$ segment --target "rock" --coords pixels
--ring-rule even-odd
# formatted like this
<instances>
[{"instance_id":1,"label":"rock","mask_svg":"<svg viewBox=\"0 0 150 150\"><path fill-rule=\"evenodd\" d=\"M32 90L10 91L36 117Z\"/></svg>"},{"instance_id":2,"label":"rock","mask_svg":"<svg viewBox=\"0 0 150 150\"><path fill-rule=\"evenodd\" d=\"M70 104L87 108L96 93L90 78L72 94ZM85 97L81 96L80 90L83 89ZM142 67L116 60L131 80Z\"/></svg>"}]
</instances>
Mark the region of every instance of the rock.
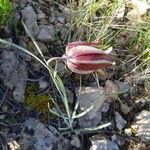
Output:
<instances>
[{"instance_id":1,"label":"rock","mask_svg":"<svg viewBox=\"0 0 150 150\"><path fill-rule=\"evenodd\" d=\"M111 137L111 141L115 143L120 146L125 144L125 141L123 137L118 136L115 134L114 133Z\"/></svg>"},{"instance_id":2,"label":"rock","mask_svg":"<svg viewBox=\"0 0 150 150\"><path fill-rule=\"evenodd\" d=\"M115 81L116 85L117 84L119 91L118 90L119 94L124 94L129 93L130 89L130 86L128 82Z\"/></svg>"},{"instance_id":3,"label":"rock","mask_svg":"<svg viewBox=\"0 0 150 150\"><path fill-rule=\"evenodd\" d=\"M73 104L74 100L74 95L72 91L67 88L65 88L67 95L69 103Z\"/></svg>"},{"instance_id":4,"label":"rock","mask_svg":"<svg viewBox=\"0 0 150 150\"><path fill-rule=\"evenodd\" d=\"M66 23L65 26L66 28L70 28L71 24L72 23Z\"/></svg>"},{"instance_id":5,"label":"rock","mask_svg":"<svg viewBox=\"0 0 150 150\"><path fill-rule=\"evenodd\" d=\"M67 33L68 33L68 28L64 27L63 24L57 23L57 30L60 31L61 36L61 40L65 40L63 39L65 38Z\"/></svg>"},{"instance_id":6,"label":"rock","mask_svg":"<svg viewBox=\"0 0 150 150\"><path fill-rule=\"evenodd\" d=\"M49 18L49 22L52 23L54 23L55 19L56 19L54 14L52 14Z\"/></svg>"},{"instance_id":7,"label":"rock","mask_svg":"<svg viewBox=\"0 0 150 150\"><path fill-rule=\"evenodd\" d=\"M43 97L45 93L46 94L48 92L49 88L49 82L45 80L43 80L45 79L41 77L38 82L38 85L36 89L36 95L43 95ZM42 99L41 97L40 99ZM43 101L43 103L44 103L44 102Z\"/></svg>"},{"instance_id":8,"label":"rock","mask_svg":"<svg viewBox=\"0 0 150 150\"><path fill-rule=\"evenodd\" d=\"M15 15L16 21L20 21L21 19L21 14L18 12L16 12Z\"/></svg>"},{"instance_id":9,"label":"rock","mask_svg":"<svg viewBox=\"0 0 150 150\"><path fill-rule=\"evenodd\" d=\"M137 136L143 140L150 141L150 111L143 110L143 111L136 116L134 121L131 126L132 128L135 132L135 136Z\"/></svg>"},{"instance_id":10,"label":"rock","mask_svg":"<svg viewBox=\"0 0 150 150\"><path fill-rule=\"evenodd\" d=\"M137 84L132 83L134 84L130 87L130 92L131 96L137 96L138 94L138 89Z\"/></svg>"},{"instance_id":11,"label":"rock","mask_svg":"<svg viewBox=\"0 0 150 150\"><path fill-rule=\"evenodd\" d=\"M141 17L137 9L135 9L131 10L129 13L128 11L127 18L129 18L132 23L135 23L141 21ZM136 19L135 20L135 18L136 18Z\"/></svg>"},{"instance_id":12,"label":"rock","mask_svg":"<svg viewBox=\"0 0 150 150\"><path fill-rule=\"evenodd\" d=\"M6 90L3 90L3 92L1 87L0 92L0 103L3 101L6 94L5 95ZM1 79L1 78L0 77L0 79Z\"/></svg>"},{"instance_id":13,"label":"rock","mask_svg":"<svg viewBox=\"0 0 150 150\"><path fill-rule=\"evenodd\" d=\"M117 85L110 80L107 80L105 83L105 91L108 98L108 101L112 101L112 100L116 99L116 98L118 94L118 89Z\"/></svg>"},{"instance_id":14,"label":"rock","mask_svg":"<svg viewBox=\"0 0 150 150\"><path fill-rule=\"evenodd\" d=\"M38 10L38 14L37 18L38 20L45 19L46 15L40 10Z\"/></svg>"},{"instance_id":15,"label":"rock","mask_svg":"<svg viewBox=\"0 0 150 150\"><path fill-rule=\"evenodd\" d=\"M51 2L48 0L38 0L38 3L42 5L43 5L48 2Z\"/></svg>"},{"instance_id":16,"label":"rock","mask_svg":"<svg viewBox=\"0 0 150 150\"><path fill-rule=\"evenodd\" d=\"M81 146L81 144L79 138L77 136L73 135L72 137L71 144L72 145L77 148L80 148Z\"/></svg>"},{"instance_id":17,"label":"rock","mask_svg":"<svg viewBox=\"0 0 150 150\"><path fill-rule=\"evenodd\" d=\"M24 8L26 4L28 1L29 0L21 0L20 2L19 0L20 7L23 8Z\"/></svg>"},{"instance_id":18,"label":"rock","mask_svg":"<svg viewBox=\"0 0 150 150\"><path fill-rule=\"evenodd\" d=\"M7 143L10 150L20 150L21 148L17 141L12 139Z\"/></svg>"},{"instance_id":19,"label":"rock","mask_svg":"<svg viewBox=\"0 0 150 150\"><path fill-rule=\"evenodd\" d=\"M48 21L45 17L45 19L41 19L38 23L40 24L38 25L48 25Z\"/></svg>"},{"instance_id":20,"label":"rock","mask_svg":"<svg viewBox=\"0 0 150 150\"><path fill-rule=\"evenodd\" d=\"M146 100L148 100L148 97L143 97L145 98L142 98L135 100L135 104L136 104L138 108L140 108L144 106L145 106Z\"/></svg>"},{"instance_id":21,"label":"rock","mask_svg":"<svg viewBox=\"0 0 150 150\"><path fill-rule=\"evenodd\" d=\"M41 89L46 89L47 88L49 83L41 79L40 79L38 83L38 88Z\"/></svg>"},{"instance_id":22,"label":"rock","mask_svg":"<svg viewBox=\"0 0 150 150\"><path fill-rule=\"evenodd\" d=\"M39 31L39 28L37 22L37 14L36 14L31 6L29 6L25 7L22 11L22 17L25 23L25 24L32 33L35 37Z\"/></svg>"},{"instance_id":23,"label":"rock","mask_svg":"<svg viewBox=\"0 0 150 150\"><path fill-rule=\"evenodd\" d=\"M26 42L21 38L19 42L19 45L23 47L23 48L27 48L27 44L26 43L28 42Z\"/></svg>"},{"instance_id":24,"label":"rock","mask_svg":"<svg viewBox=\"0 0 150 150\"><path fill-rule=\"evenodd\" d=\"M131 110L131 109L128 105L121 103L121 109L124 114L128 114Z\"/></svg>"},{"instance_id":25,"label":"rock","mask_svg":"<svg viewBox=\"0 0 150 150\"><path fill-rule=\"evenodd\" d=\"M132 133L131 129L125 129L125 133L129 136L133 135L132 134Z\"/></svg>"},{"instance_id":26,"label":"rock","mask_svg":"<svg viewBox=\"0 0 150 150\"><path fill-rule=\"evenodd\" d=\"M150 99L150 91L149 93L150 89L150 79L145 79L144 85L146 93L148 96L149 101Z\"/></svg>"},{"instance_id":27,"label":"rock","mask_svg":"<svg viewBox=\"0 0 150 150\"><path fill-rule=\"evenodd\" d=\"M57 61L57 68L56 69L60 77L62 77L66 74L64 73L67 73L67 70L66 70L64 62L60 61Z\"/></svg>"},{"instance_id":28,"label":"rock","mask_svg":"<svg viewBox=\"0 0 150 150\"><path fill-rule=\"evenodd\" d=\"M63 150L61 149L69 150L70 145L69 144L68 140L62 137L61 134L59 134L55 128L51 126L50 125L48 130L40 121L33 118L30 118L24 122L22 126L18 128L19 132L18 133L14 130L12 131L17 133L9 133L9 137L13 142L13 135L16 134L16 139L18 136L20 140L18 142L20 149L25 150L29 149L40 150L54 150L52 149L59 150Z\"/></svg>"},{"instance_id":29,"label":"rock","mask_svg":"<svg viewBox=\"0 0 150 150\"><path fill-rule=\"evenodd\" d=\"M62 16L58 16L57 19L58 22L62 24L66 23L65 22L65 18Z\"/></svg>"},{"instance_id":30,"label":"rock","mask_svg":"<svg viewBox=\"0 0 150 150\"><path fill-rule=\"evenodd\" d=\"M41 41L42 42L49 42L54 41L55 37L55 31L53 26L52 25L50 26L51 25L48 26L44 25L46 26L42 25L38 27L40 28L40 30L37 36L37 39Z\"/></svg>"},{"instance_id":31,"label":"rock","mask_svg":"<svg viewBox=\"0 0 150 150\"><path fill-rule=\"evenodd\" d=\"M76 97L78 98L80 103L79 104L80 109L82 112L86 110L88 108L95 103L95 107L89 112L85 115L80 118L79 119L79 125L82 127L94 127L100 122L101 118L101 107L106 97L105 98L104 89L101 87L98 88L94 87L83 87L81 91L80 92L78 87L76 90L76 92L78 96Z\"/></svg>"},{"instance_id":32,"label":"rock","mask_svg":"<svg viewBox=\"0 0 150 150\"><path fill-rule=\"evenodd\" d=\"M0 120L3 120L5 117L5 115L3 114L1 115L0 116Z\"/></svg>"},{"instance_id":33,"label":"rock","mask_svg":"<svg viewBox=\"0 0 150 150\"><path fill-rule=\"evenodd\" d=\"M119 150L119 148L117 144L111 141L110 140L103 137L99 137L99 139L95 140L93 140L91 141L92 145L90 148L90 150Z\"/></svg>"},{"instance_id":34,"label":"rock","mask_svg":"<svg viewBox=\"0 0 150 150\"><path fill-rule=\"evenodd\" d=\"M15 100L19 102L23 102L24 100L24 95L26 86L26 82L28 78L28 72L26 68L26 63L24 61L20 62L17 57L19 57L18 56L14 54L14 53L3 49L0 56L1 58L1 60L5 60L6 61L1 61L0 68L1 76L4 77L3 80L4 85L9 89L13 91L13 96Z\"/></svg>"},{"instance_id":35,"label":"rock","mask_svg":"<svg viewBox=\"0 0 150 150\"><path fill-rule=\"evenodd\" d=\"M127 7L132 8L127 14L127 18L129 18L132 23L134 23L140 21L141 21L141 16L145 14L146 14L146 13L150 7L150 6L147 1L143 0L139 1L141 0L132 0L128 2L127 3Z\"/></svg>"},{"instance_id":36,"label":"rock","mask_svg":"<svg viewBox=\"0 0 150 150\"><path fill-rule=\"evenodd\" d=\"M109 109L110 107L110 103L106 102L105 101L102 105L101 112L102 112L106 113Z\"/></svg>"},{"instance_id":37,"label":"rock","mask_svg":"<svg viewBox=\"0 0 150 150\"><path fill-rule=\"evenodd\" d=\"M115 119L117 128L121 131L125 126L127 123L127 122L117 111L115 114Z\"/></svg>"},{"instance_id":38,"label":"rock","mask_svg":"<svg viewBox=\"0 0 150 150\"><path fill-rule=\"evenodd\" d=\"M24 48L27 49L28 49L27 44L29 42L29 38L26 37L28 36L21 36L20 38L19 45ZM34 58L28 54L23 52L24 51L19 51L19 53L23 58L25 61L29 62Z\"/></svg>"},{"instance_id":39,"label":"rock","mask_svg":"<svg viewBox=\"0 0 150 150\"><path fill-rule=\"evenodd\" d=\"M125 12L125 3L122 3L119 8L116 15L116 19L121 20L123 20Z\"/></svg>"},{"instance_id":40,"label":"rock","mask_svg":"<svg viewBox=\"0 0 150 150\"><path fill-rule=\"evenodd\" d=\"M8 150L7 143L7 141L4 134L0 132L0 149L3 150Z\"/></svg>"},{"instance_id":41,"label":"rock","mask_svg":"<svg viewBox=\"0 0 150 150\"><path fill-rule=\"evenodd\" d=\"M73 12L72 10L68 8L63 5L59 4L59 8L65 17L67 22L71 22L71 19Z\"/></svg>"}]
</instances>

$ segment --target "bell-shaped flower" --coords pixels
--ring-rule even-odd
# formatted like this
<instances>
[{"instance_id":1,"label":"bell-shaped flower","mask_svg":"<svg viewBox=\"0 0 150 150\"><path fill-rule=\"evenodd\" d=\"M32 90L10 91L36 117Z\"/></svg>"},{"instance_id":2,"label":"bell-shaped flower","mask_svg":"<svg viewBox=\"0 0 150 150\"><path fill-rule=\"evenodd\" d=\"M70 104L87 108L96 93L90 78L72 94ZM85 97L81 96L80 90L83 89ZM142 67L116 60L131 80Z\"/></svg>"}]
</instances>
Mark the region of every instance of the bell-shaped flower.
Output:
<instances>
[{"instance_id":1,"label":"bell-shaped flower","mask_svg":"<svg viewBox=\"0 0 150 150\"><path fill-rule=\"evenodd\" d=\"M88 42L78 41L70 43L67 45L65 54L61 57L56 57L52 58L47 61L47 63L48 67L50 63L54 60L64 60L66 64L67 67L73 72L80 74L86 74L91 73L96 70L112 66L113 65L115 65L115 63L113 60L111 52L112 52L112 47L105 51L100 50L97 48L95 47L97 46L99 41L92 42Z\"/></svg>"},{"instance_id":2,"label":"bell-shaped flower","mask_svg":"<svg viewBox=\"0 0 150 150\"><path fill-rule=\"evenodd\" d=\"M96 70L104 68L109 67L115 64L115 63L113 60L111 52L112 51L112 47L111 47L107 50L106 51L102 51L97 48L96 49L97 43L98 42L91 42L93 43L88 42L84 42L81 41L77 42L69 43L66 48L66 52L64 56L63 54L63 57L66 62L66 66L73 72L80 74L86 74L91 73Z\"/></svg>"}]
</instances>

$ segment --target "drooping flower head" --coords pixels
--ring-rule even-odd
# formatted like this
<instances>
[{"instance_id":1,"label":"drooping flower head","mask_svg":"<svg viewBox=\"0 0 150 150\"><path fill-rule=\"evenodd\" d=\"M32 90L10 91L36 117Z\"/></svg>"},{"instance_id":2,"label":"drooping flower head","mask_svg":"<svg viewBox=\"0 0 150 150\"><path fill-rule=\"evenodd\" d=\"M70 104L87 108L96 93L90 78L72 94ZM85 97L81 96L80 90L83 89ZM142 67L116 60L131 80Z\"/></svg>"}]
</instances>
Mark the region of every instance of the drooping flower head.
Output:
<instances>
[{"instance_id":1,"label":"drooping flower head","mask_svg":"<svg viewBox=\"0 0 150 150\"><path fill-rule=\"evenodd\" d=\"M92 73L92 72L97 70L103 68L109 67L115 64L115 63L112 58L112 55L110 54L112 50L112 47L111 47L107 50L106 51L102 51L97 48L96 49L97 43L98 42L85 42L79 41L77 42L69 43L66 48L66 51L63 57L66 61L66 66L73 72L80 74L85 74Z\"/></svg>"}]
</instances>

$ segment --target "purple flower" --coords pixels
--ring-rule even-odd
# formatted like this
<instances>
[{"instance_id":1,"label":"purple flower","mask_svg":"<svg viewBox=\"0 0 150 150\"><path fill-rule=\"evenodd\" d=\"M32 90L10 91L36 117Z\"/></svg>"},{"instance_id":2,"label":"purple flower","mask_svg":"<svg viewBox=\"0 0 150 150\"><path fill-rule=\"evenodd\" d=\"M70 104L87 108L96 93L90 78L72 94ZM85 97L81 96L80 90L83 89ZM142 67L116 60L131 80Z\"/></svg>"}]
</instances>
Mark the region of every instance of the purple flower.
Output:
<instances>
[{"instance_id":1,"label":"purple flower","mask_svg":"<svg viewBox=\"0 0 150 150\"><path fill-rule=\"evenodd\" d=\"M103 68L109 67L115 64L115 63L112 58L112 55L110 54L112 50L112 47L111 47L107 50L106 51L102 51L95 47L99 44L96 42L85 42L79 41L77 42L69 43L66 48L66 52L63 56L66 62L66 66L73 72L80 74L85 74L92 73L92 72L97 70Z\"/></svg>"}]
</instances>

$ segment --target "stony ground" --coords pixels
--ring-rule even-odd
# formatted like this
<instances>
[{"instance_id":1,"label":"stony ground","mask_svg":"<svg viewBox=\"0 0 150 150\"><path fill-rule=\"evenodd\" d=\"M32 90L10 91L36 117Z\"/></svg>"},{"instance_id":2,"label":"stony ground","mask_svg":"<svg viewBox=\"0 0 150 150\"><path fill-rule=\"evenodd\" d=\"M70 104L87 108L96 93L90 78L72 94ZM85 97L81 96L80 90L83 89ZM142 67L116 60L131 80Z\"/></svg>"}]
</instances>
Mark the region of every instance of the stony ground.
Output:
<instances>
[{"instance_id":1,"label":"stony ground","mask_svg":"<svg viewBox=\"0 0 150 150\"><path fill-rule=\"evenodd\" d=\"M82 117L76 120L74 124L74 129L87 128L92 128L104 123L111 122L111 125L106 128L100 130L63 133L58 129L64 125L61 118L57 117L49 112L47 105L49 101L48 93L55 97L55 99L62 109L64 109L62 102L58 93L48 72L44 67L33 58L27 54L13 47L1 44L0 47L0 149L5 150L9 149L14 150L64 150L80 149L85 150L121 150L126 149L130 150L139 149L145 150L150 148L150 121L149 98L145 91L145 82L138 80L133 80L132 75L128 74L133 67L133 64L127 64L121 63L117 60L129 59L125 51L116 49L113 51L117 55L116 59L117 65L97 72L99 87L95 78L92 74L82 75L82 89L80 92L80 75L72 73L66 68L63 62L58 62L57 66L57 70L64 83L68 95L69 105L73 108L76 100L80 99L79 112L84 110L94 103L97 105L92 110ZM40 56L32 41L25 31L21 23L21 19L31 31L38 43L46 59L56 56L62 56L65 50L67 43L78 39L68 38L75 33L75 29L71 27L71 14L68 8L61 4L53 3L47 0L21 0L13 0L14 8L16 19L16 35L12 25L8 25L0 34L2 38L17 44L27 49L40 58ZM123 33L114 41L124 47L126 44L127 33ZM50 108L55 107L51 101ZM137 36L133 34L132 36Z\"/></svg>"}]
</instances>

